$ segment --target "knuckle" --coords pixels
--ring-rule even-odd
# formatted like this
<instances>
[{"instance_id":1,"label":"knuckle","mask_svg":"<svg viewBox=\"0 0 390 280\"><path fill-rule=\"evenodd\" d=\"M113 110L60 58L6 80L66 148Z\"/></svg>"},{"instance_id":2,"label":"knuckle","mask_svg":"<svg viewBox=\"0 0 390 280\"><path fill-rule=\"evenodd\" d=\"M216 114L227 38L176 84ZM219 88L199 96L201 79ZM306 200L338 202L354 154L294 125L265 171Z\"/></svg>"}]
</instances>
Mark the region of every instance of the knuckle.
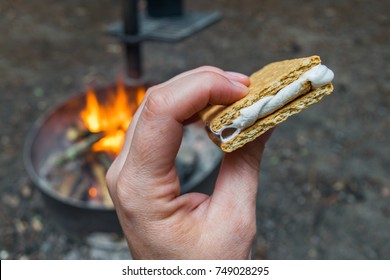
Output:
<instances>
[{"instance_id":1,"label":"knuckle","mask_svg":"<svg viewBox=\"0 0 390 280\"><path fill-rule=\"evenodd\" d=\"M132 193L132 189L131 185L132 183L131 179L128 178L122 175L120 175L116 183L116 190L115 192L116 198L115 198L122 210L124 214L128 219L132 218L137 211L135 206L132 197L134 197L134 193Z\"/></svg>"},{"instance_id":2,"label":"knuckle","mask_svg":"<svg viewBox=\"0 0 390 280\"><path fill-rule=\"evenodd\" d=\"M214 81L218 79L220 79L221 75L220 74L213 71L203 71L198 74L206 81L209 81L210 82Z\"/></svg>"},{"instance_id":3,"label":"knuckle","mask_svg":"<svg viewBox=\"0 0 390 280\"><path fill-rule=\"evenodd\" d=\"M113 174L114 172L113 165L111 165L111 166L108 170L105 177L107 184L109 190L112 190L114 188L115 184L115 177L114 179L115 175Z\"/></svg>"},{"instance_id":4,"label":"knuckle","mask_svg":"<svg viewBox=\"0 0 390 280\"><path fill-rule=\"evenodd\" d=\"M223 77L219 74L212 71L205 71L198 73L198 76L197 76L199 80L198 84L200 88L202 88L203 91L208 91L208 92L212 91L214 85L218 83L221 83L225 81L226 80L221 78Z\"/></svg>"},{"instance_id":5,"label":"knuckle","mask_svg":"<svg viewBox=\"0 0 390 280\"><path fill-rule=\"evenodd\" d=\"M130 180L129 176L124 176L123 173L125 172L121 171L117 179L116 185L117 193L118 197L126 197L128 194L128 189L130 188L126 187L132 184L131 178Z\"/></svg>"},{"instance_id":6,"label":"knuckle","mask_svg":"<svg viewBox=\"0 0 390 280\"><path fill-rule=\"evenodd\" d=\"M165 106L166 100L162 97L164 96L158 92L160 91L154 90L152 89L148 94L146 98L144 109L142 113L143 116L145 120L154 120L160 114L162 110Z\"/></svg>"},{"instance_id":7,"label":"knuckle","mask_svg":"<svg viewBox=\"0 0 390 280\"><path fill-rule=\"evenodd\" d=\"M201 66L196 69L200 72L216 72L221 73L224 71L219 68L213 66L205 65L203 66Z\"/></svg>"}]
</instances>

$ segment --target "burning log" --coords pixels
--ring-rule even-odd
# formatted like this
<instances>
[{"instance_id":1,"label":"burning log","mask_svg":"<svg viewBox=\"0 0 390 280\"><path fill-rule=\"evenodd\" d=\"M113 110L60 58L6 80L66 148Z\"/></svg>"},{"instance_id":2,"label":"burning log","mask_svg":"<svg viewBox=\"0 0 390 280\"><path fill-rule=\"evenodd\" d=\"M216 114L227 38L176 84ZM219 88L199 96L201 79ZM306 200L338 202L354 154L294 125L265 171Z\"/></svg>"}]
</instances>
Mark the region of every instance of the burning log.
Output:
<instances>
[{"instance_id":1,"label":"burning log","mask_svg":"<svg viewBox=\"0 0 390 280\"><path fill-rule=\"evenodd\" d=\"M73 160L77 157L81 155L85 154L91 149L92 145L99 141L100 140L104 137L104 133L93 133L81 140L72 145L64 151L61 152L53 155L53 157L49 161L51 165L56 166L60 166L69 161Z\"/></svg>"},{"instance_id":2,"label":"burning log","mask_svg":"<svg viewBox=\"0 0 390 280\"><path fill-rule=\"evenodd\" d=\"M88 197L86 197L86 193L87 193L92 183L91 177L90 179L89 176L85 176L82 174L79 178L79 179L78 183L73 186L72 185L72 190L69 196L77 200L81 200L85 201L88 200Z\"/></svg>"},{"instance_id":3,"label":"burning log","mask_svg":"<svg viewBox=\"0 0 390 280\"><path fill-rule=\"evenodd\" d=\"M111 165L113 161L113 157L112 159L107 153L103 152L100 152L96 154L96 157L97 159L104 168L107 171Z\"/></svg>"},{"instance_id":4,"label":"burning log","mask_svg":"<svg viewBox=\"0 0 390 280\"><path fill-rule=\"evenodd\" d=\"M72 136L77 135L77 141L63 151L54 154L47 160L45 169L48 171L45 173L46 177L51 183L54 189L62 196L67 197L86 202L92 205L102 205L107 208L113 208L113 203L111 199L105 179L105 175L113 160L110 155L105 152L97 152L93 150L93 145L105 137L105 133L86 133L79 129L72 127Z\"/></svg>"},{"instance_id":5,"label":"burning log","mask_svg":"<svg viewBox=\"0 0 390 280\"><path fill-rule=\"evenodd\" d=\"M104 206L108 208L113 208L114 206L109 193L107 184L105 178L106 170L103 166L96 162L91 163L91 171L99 186L99 190L101 191L101 199Z\"/></svg>"},{"instance_id":6,"label":"burning log","mask_svg":"<svg viewBox=\"0 0 390 280\"><path fill-rule=\"evenodd\" d=\"M68 197L71 195L72 191L77 184L78 184L80 180L81 173L80 171L76 172L78 171L66 174L60 182L60 183L55 186L54 187L54 188L60 195L64 197Z\"/></svg>"},{"instance_id":7,"label":"burning log","mask_svg":"<svg viewBox=\"0 0 390 280\"><path fill-rule=\"evenodd\" d=\"M91 132L85 127L81 127L81 125L72 124L66 131L66 139L71 142L74 142L79 141L91 134Z\"/></svg>"}]
</instances>

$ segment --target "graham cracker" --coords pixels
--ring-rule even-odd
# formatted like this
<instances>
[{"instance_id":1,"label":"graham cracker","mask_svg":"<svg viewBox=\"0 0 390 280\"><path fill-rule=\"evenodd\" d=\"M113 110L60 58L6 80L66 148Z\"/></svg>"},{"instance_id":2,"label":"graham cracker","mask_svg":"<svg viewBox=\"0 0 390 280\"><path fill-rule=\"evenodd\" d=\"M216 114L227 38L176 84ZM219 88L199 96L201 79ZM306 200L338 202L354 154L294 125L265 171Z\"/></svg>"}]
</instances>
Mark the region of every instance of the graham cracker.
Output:
<instances>
[{"instance_id":1,"label":"graham cracker","mask_svg":"<svg viewBox=\"0 0 390 280\"><path fill-rule=\"evenodd\" d=\"M250 84L248 94L242 99L229 106L211 106L200 113L202 119L208 127L216 131L229 124L238 117L241 109L249 106L264 97L274 95L281 89L299 78L304 73L313 67L321 63L320 56L313 56L309 57L275 62L267 65L250 76ZM328 84L320 88L312 89L309 81L305 86L307 92L266 117L258 120L250 127L242 131L234 138L225 143L221 143L218 138L209 130L208 132L211 139L225 152L231 152L254 140L271 128L282 122L292 115L298 113L309 106L321 100L323 96L330 94L333 90L332 84Z\"/></svg>"}]
</instances>

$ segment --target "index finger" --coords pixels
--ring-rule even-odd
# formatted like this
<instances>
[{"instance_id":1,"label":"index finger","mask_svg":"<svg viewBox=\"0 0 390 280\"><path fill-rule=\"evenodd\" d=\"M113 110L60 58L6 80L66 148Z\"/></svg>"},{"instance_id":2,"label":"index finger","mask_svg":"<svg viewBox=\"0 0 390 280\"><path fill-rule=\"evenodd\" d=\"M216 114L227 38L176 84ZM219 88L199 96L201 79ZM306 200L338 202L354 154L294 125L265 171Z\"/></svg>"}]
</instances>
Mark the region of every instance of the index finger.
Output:
<instances>
[{"instance_id":1,"label":"index finger","mask_svg":"<svg viewBox=\"0 0 390 280\"><path fill-rule=\"evenodd\" d=\"M153 192L158 191L153 187L175 182L177 178L174 166L174 161L182 139L183 127L183 122L201 110L209 104L229 104L243 97L247 90L242 84L238 85L224 75L210 71L201 71L186 75L164 85L150 89L136 122L131 124L133 129L130 141L128 153L124 161L122 174L137 174L137 180L143 180L134 185L150 186ZM178 193L178 185L170 192ZM142 192L148 192L145 188Z\"/></svg>"}]
</instances>

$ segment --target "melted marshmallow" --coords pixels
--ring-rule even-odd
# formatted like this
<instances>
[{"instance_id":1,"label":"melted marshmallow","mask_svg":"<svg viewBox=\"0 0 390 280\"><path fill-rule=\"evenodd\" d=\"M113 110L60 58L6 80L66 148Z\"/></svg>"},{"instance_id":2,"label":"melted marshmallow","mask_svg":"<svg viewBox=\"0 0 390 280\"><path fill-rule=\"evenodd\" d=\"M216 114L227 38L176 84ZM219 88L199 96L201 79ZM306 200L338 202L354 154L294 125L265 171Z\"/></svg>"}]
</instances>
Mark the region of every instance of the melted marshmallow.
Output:
<instances>
[{"instance_id":1,"label":"melted marshmallow","mask_svg":"<svg viewBox=\"0 0 390 280\"><path fill-rule=\"evenodd\" d=\"M241 109L239 117L230 124L217 131L211 130L216 136L218 136L222 143L224 143L234 138L243 130L254 124L257 120L270 114L281 108L288 103L296 98L303 93L303 84L308 81L311 83L312 88L319 88L331 82L334 77L334 73L324 65L319 64L306 72L298 79L285 87L279 91L274 95L265 97L256 102L248 107Z\"/></svg>"}]
</instances>

